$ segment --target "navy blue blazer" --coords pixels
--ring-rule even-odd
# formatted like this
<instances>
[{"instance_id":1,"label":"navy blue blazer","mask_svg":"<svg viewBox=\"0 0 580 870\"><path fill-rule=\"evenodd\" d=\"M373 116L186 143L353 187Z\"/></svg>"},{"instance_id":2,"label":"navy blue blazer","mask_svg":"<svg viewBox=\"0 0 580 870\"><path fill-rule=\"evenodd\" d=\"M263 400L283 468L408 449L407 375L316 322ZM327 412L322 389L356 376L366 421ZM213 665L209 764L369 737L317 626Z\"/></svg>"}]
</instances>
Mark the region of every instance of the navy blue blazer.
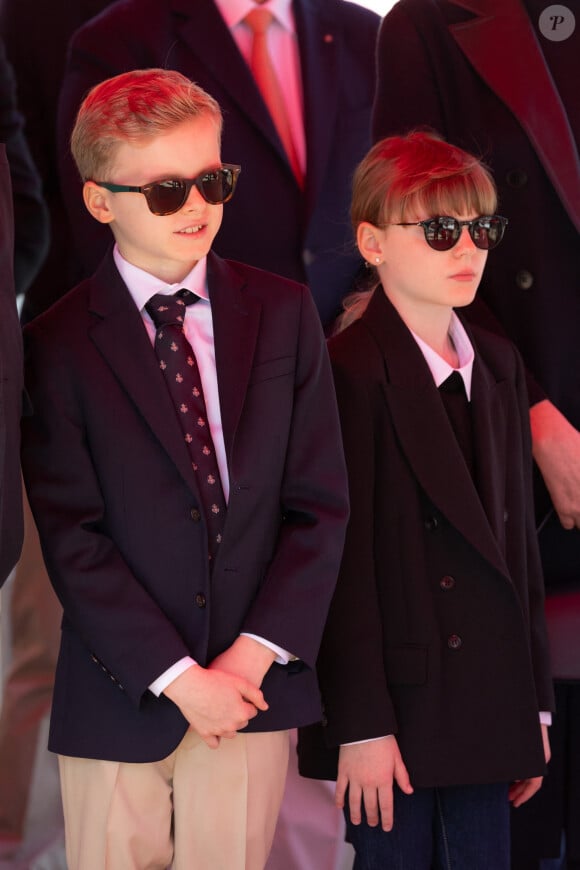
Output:
<instances>
[{"instance_id":1,"label":"navy blue blazer","mask_svg":"<svg viewBox=\"0 0 580 870\"><path fill-rule=\"evenodd\" d=\"M67 755L133 761L158 760L173 751L188 725L176 706L163 696L157 700L146 687L169 666L187 654L205 666L244 630L265 638L295 654L300 661L285 667L273 664L262 688L270 708L251 722L251 730L276 730L314 721L321 715L314 667L320 639L337 574L347 515L346 479L332 379L319 319L307 288L268 273L210 255L208 266L222 422L230 479L230 496L223 540L210 577L207 556L207 536L194 475L176 416L142 319L109 254L96 274L26 326L26 380L36 413L23 425L23 470L50 578L63 605L64 615L51 722L50 749Z\"/></svg>"},{"instance_id":2,"label":"navy blue blazer","mask_svg":"<svg viewBox=\"0 0 580 870\"><path fill-rule=\"evenodd\" d=\"M503 339L476 328L470 335L475 349L471 399L476 488L423 355L409 331L379 286L362 318L331 341L329 347L340 412L349 479L351 512L340 573L321 648L318 666L326 724L313 733L306 730L300 741L301 771L328 779L336 774L336 745L396 733L414 787L424 787L509 781L542 774L545 769L538 712L554 708L543 607L543 582L533 518L529 421L523 366L515 349Z\"/></svg>"},{"instance_id":3,"label":"navy blue blazer","mask_svg":"<svg viewBox=\"0 0 580 870\"><path fill-rule=\"evenodd\" d=\"M349 219L350 183L353 170L370 145L370 116L374 87L374 49L380 18L373 12L343 0L294 0L304 99L304 118L307 148L307 170L305 192L300 191L272 121L253 78L213 0L121 0L78 31L72 42L62 93L59 122L63 188L78 251L86 273L98 264L109 239L107 232L86 214L80 193L78 175L69 154L68 139L79 104L89 88L105 78L138 67L169 67L183 72L217 99L224 113L223 160L243 165L235 198L228 204L215 249L222 256L242 261L308 284L325 326L337 315L341 298L350 288L361 261L353 243Z\"/></svg>"}]
</instances>

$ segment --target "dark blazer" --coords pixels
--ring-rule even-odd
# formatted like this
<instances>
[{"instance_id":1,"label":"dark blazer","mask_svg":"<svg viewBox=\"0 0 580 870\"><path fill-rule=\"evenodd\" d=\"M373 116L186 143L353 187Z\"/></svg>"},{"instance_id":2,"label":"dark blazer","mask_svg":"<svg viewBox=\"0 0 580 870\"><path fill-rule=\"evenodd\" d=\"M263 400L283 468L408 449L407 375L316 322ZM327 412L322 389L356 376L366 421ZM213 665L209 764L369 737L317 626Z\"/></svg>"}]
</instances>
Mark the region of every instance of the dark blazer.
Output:
<instances>
[{"instance_id":1,"label":"dark blazer","mask_svg":"<svg viewBox=\"0 0 580 870\"><path fill-rule=\"evenodd\" d=\"M0 585L2 585L19 557L23 538L22 497L19 457L20 435L20 420L22 409L23 381L22 364L22 340L16 305L13 271L14 237L10 174L4 145L0 143Z\"/></svg>"},{"instance_id":2,"label":"dark blazer","mask_svg":"<svg viewBox=\"0 0 580 870\"><path fill-rule=\"evenodd\" d=\"M346 481L331 374L320 325L308 289L270 274L209 255L208 270L222 419L231 490L223 541L210 578L207 561L207 538L192 468L164 381L140 315L109 254L95 275L26 327L26 379L36 412L23 429L23 468L49 574L64 607L64 619L51 722L50 749L74 756L141 761L161 759L174 749L188 726L177 707L165 698L156 699L146 687L185 654L205 665L231 644L242 630L267 638L301 659L287 667L273 664L262 686L271 709L251 722L251 730L276 730L314 721L321 715L314 667L327 608L335 584L347 513Z\"/></svg>"},{"instance_id":3,"label":"dark blazer","mask_svg":"<svg viewBox=\"0 0 580 870\"><path fill-rule=\"evenodd\" d=\"M383 21L378 44L378 82L373 121L374 139L423 125L431 125L453 143L482 156L492 169L499 191L499 209L510 221L504 240L487 265L474 308L468 316L508 335L522 355L528 372L528 387L532 403L547 395L576 428L580 430L580 324L580 103L559 93L547 67L537 31L520 0L401 0ZM578 564L580 560L580 531L564 532L554 514L540 535L547 584L571 584L578 588ZM542 485L536 491L539 525L547 514L551 503ZM580 73L580 54L575 53L575 71Z\"/></svg>"},{"instance_id":4,"label":"dark blazer","mask_svg":"<svg viewBox=\"0 0 580 870\"><path fill-rule=\"evenodd\" d=\"M542 774L544 767L538 712L553 707L543 614L543 587L532 512L530 440L523 366L514 348L502 339L475 328L471 335L476 352L471 389L477 493L423 354L380 286L361 319L330 342L329 347L337 392L349 478L351 511L342 565L325 632L318 664L325 714L324 739L329 746L395 733L414 786L437 786L504 781ZM335 776L336 753L312 749L312 734L302 734L301 771L310 775Z\"/></svg>"},{"instance_id":5,"label":"dark blazer","mask_svg":"<svg viewBox=\"0 0 580 870\"><path fill-rule=\"evenodd\" d=\"M42 311L80 280L77 263L70 246L71 234L60 191L56 136L56 117L68 42L73 32L84 22L110 4L111 0L53 0L49 6L40 7L36 0L3 0L0 4L0 29L7 55L15 74L18 96L18 107L24 117L27 141L42 182L42 194L48 209L50 221L50 243L48 247L48 227L39 228L39 218L32 220L33 204L29 204L27 213L17 222L29 245L43 243L49 250L38 274L30 284L34 270L30 266L40 264L38 259L32 260L29 252L24 251L20 258L28 272L28 279L21 288L25 295L21 311L21 320L25 323Z\"/></svg>"},{"instance_id":6,"label":"dark blazer","mask_svg":"<svg viewBox=\"0 0 580 870\"><path fill-rule=\"evenodd\" d=\"M243 165L235 197L229 205L215 246L218 253L309 284L324 325L332 320L361 263L353 244L349 218L350 180L355 166L370 146L370 114L374 89L374 47L380 19L375 13L343 0L293 0L301 62L307 152L306 192L300 191L271 119L249 69L212 0L122 0L83 27L73 39L61 100L59 124L63 190L84 271L92 272L108 245L108 234L85 211L80 194L78 176L69 154L68 139L78 107L89 87L106 78L133 68L168 67L184 73L215 97L224 111L223 160Z\"/></svg>"},{"instance_id":7,"label":"dark blazer","mask_svg":"<svg viewBox=\"0 0 580 870\"><path fill-rule=\"evenodd\" d=\"M41 183L26 140L24 120L17 107L17 86L12 68L7 58L4 44L0 38L0 142L5 144L10 171L14 219L14 270L14 285L17 294L24 293L36 275L47 253L49 241L48 213L42 195Z\"/></svg>"}]
</instances>

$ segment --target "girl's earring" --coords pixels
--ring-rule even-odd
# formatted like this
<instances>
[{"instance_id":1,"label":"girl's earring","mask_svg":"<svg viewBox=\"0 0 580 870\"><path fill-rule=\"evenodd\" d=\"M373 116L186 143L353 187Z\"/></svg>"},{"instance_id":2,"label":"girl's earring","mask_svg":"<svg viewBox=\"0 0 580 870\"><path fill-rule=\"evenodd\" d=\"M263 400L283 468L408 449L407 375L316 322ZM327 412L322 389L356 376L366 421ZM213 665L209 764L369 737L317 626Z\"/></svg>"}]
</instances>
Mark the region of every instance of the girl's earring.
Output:
<instances>
[{"instance_id":1,"label":"girl's earring","mask_svg":"<svg viewBox=\"0 0 580 870\"><path fill-rule=\"evenodd\" d=\"M375 264L377 264L377 265L381 263L381 258L377 256L375 258Z\"/></svg>"}]
</instances>

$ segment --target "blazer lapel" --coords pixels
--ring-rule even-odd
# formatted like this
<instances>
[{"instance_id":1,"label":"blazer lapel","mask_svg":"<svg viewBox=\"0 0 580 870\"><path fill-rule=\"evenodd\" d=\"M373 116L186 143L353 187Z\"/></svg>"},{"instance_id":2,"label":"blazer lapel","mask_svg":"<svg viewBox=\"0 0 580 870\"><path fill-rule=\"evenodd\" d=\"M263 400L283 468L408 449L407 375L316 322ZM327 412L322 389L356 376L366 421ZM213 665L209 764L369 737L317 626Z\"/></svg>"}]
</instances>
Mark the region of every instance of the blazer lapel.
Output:
<instances>
[{"instance_id":1,"label":"blazer lapel","mask_svg":"<svg viewBox=\"0 0 580 870\"><path fill-rule=\"evenodd\" d=\"M450 32L462 51L484 81L512 112L527 134L543 166L576 228L580 231L580 158L562 101L547 67L537 38L521 0L449 0L450 4L464 8L476 16L473 20L449 26Z\"/></svg>"},{"instance_id":2,"label":"blazer lapel","mask_svg":"<svg viewBox=\"0 0 580 870\"><path fill-rule=\"evenodd\" d=\"M503 575L509 575L483 506L455 437L430 371L419 348L394 308L379 287L362 319L375 337L384 357L387 373L385 385L386 399L401 446L420 484L430 499L442 512L453 526Z\"/></svg>"},{"instance_id":3,"label":"blazer lapel","mask_svg":"<svg viewBox=\"0 0 580 870\"><path fill-rule=\"evenodd\" d=\"M505 518L504 514L506 498L505 486L508 449L507 436L507 402L508 386L505 381L497 382L481 358L481 354L477 354L474 366L472 384L474 448L476 461L478 491L496 540L504 544L505 532Z\"/></svg>"},{"instance_id":4,"label":"blazer lapel","mask_svg":"<svg viewBox=\"0 0 580 870\"><path fill-rule=\"evenodd\" d=\"M170 0L172 8L179 20L177 28L188 50L229 95L230 99L238 105L240 112L249 119L288 166L289 172L292 173L283 145L251 72L213 0Z\"/></svg>"},{"instance_id":5,"label":"blazer lapel","mask_svg":"<svg viewBox=\"0 0 580 870\"><path fill-rule=\"evenodd\" d=\"M301 73L304 101L304 124L307 148L307 175L308 183L306 187L307 209L309 214L317 201L320 189L327 172L327 166L336 124L336 116L338 105L338 91L336 85L340 63L338 34L335 18L318 3L313 0L295 0L294 7L300 56Z\"/></svg>"},{"instance_id":6,"label":"blazer lapel","mask_svg":"<svg viewBox=\"0 0 580 870\"><path fill-rule=\"evenodd\" d=\"M246 395L248 383L254 359L260 319L261 304L245 292L246 280L231 264L212 253L208 257L208 282L213 318L215 350L219 389L222 424L228 465L231 473L234 439Z\"/></svg>"},{"instance_id":7,"label":"blazer lapel","mask_svg":"<svg viewBox=\"0 0 580 870\"><path fill-rule=\"evenodd\" d=\"M154 351L139 313L109 254L91 281L90 294L90 308L95 321L90 333L90 337L141 414L152 431L175 464L188 486L197 493L195 477L175 412Z\"/></svg>"}]
</instances>

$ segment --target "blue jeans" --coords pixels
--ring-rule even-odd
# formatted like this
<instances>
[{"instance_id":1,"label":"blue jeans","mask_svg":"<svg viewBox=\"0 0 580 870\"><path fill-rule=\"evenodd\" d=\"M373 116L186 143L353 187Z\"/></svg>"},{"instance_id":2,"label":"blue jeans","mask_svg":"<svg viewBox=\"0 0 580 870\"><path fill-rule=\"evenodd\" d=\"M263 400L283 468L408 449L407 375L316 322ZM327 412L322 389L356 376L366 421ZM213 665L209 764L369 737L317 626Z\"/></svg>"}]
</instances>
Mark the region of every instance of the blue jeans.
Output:
<instances>
[{"instance_id":1,"label":"blue jeans","mask_svg":"<svg viewBox=\"0 0 580 870\"><path fill-rule=\"evenodd\" d=\"M380 826L370 828L364 815L360 826L351 824L347 806L345 813L348 837L355 850L356 856L353 870L510 870L509 807L506 784L485 785L418 789L410 796L404 795L398 788L394 787L394 825L391 832L383 832Z\"/></svg>"}]
</instances>

